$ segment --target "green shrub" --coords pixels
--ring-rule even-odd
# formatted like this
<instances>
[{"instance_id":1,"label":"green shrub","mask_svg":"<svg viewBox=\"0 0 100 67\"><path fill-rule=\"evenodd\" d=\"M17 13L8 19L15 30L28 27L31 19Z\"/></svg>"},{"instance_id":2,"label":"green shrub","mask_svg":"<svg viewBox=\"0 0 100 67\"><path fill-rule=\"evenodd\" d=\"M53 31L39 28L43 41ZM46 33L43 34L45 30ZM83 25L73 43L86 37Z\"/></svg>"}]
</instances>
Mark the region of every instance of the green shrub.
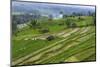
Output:
<instances>
[{"instance_id":1,"label":"green shrub","mask_svg":"<svg viewBox=\"0 0 100 67\"><path fill-rule=\"evenodd\" d=\"M55 37L51 35L46 38L48 41L54 40Z\"/></svg>"},{"instance_id":2,"label":"green shrub","mask_svg":"<svg viewBox=\"0 0 100 67\"><path fill-rule=\"evenodd\" d=\"M45 33L49 32L49 29L41 29L40 31L41 33Z\"/></svg>"}]
</instances>

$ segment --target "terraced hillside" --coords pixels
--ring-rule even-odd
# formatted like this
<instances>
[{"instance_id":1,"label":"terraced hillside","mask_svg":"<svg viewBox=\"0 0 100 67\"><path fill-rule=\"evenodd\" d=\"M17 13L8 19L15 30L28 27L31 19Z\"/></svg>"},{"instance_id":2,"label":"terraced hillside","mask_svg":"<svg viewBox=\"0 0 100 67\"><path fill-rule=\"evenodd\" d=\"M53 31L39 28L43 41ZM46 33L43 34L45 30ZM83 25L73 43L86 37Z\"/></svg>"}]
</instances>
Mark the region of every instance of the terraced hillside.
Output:
<instances>
[{"instance_id":1,"label":"terraced hillside","mask_svg":"<svg viewBox=\"0 0 100 67\"><path fill-rule=\"evenodd\" d=\"M64 4L50 3L28 2L12 1L12 24L12 33L11 44L12 56L11 54L12 60L11 65L17 67L15 66L26 65L45 64L63 63L76 62L81 62L96 61L96 14L95 16L96 12L95 9L97 8L94 6L81 5L77 5L67 4L69 5Z\"/></svg>"},{"instance_id":2,"label":"terraced hillside","mask_svg":"<svg viewBox=\"0 0 100 67\"><path fill-rule=\"evenodd\" d=\"M13 39L14 46L13 47L13 57L12 61L13 59L12 65L21 65L42 64L54 63L67 62L72 62L89 61L95 61L95 49L96 51L95 46L96 48L95 43L95 37L96 39L95 33L96 35L95 30L95 26L86 26L88 27L84 27L78 28L80 27L72 28L64 29L64 30L54 33L48 33L34 37L34 36L30 38L30 37L25 40L25 38L23 39L18 39L20 40ZM54 40L50 41L48 41L44 39L41 39L45 36L49 36L47 35L51 34L56 37Z\"/></svg>"}]
</instances>

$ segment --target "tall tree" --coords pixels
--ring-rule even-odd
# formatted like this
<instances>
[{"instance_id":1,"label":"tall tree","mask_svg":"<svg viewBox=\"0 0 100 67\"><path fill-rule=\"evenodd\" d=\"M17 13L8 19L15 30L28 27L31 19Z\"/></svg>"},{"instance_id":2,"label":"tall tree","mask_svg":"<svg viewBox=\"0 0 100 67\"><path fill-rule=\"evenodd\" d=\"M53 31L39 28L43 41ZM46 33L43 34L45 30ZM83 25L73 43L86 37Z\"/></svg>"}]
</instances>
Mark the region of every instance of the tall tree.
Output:
<instances>
[{"instance_id":1,"label":"tall tree","mask_svg":"<svg viewBox=\"0 0 100 67\"><path fill-rule=\"evenodd\" d=\"M31 28L36 28L37 24L37 20L35 19L33 20L31 20L30 25Z\"/></svg>"},{"instance_id":2,"label":"tall tree","mask_svg":"<svg viewBox=\"0 0 100 67\"><path fill-rule=\"evenodd\" d=\"M16 36L17 28L17 24L18 23L12 22L12 34L15 34Z\"/></svg>"},{"instance_id":3,"label":"tall tree","mask_svg":"<svg viewBox=\"0 0 100 67\"><path fill-rule=\"evenodd\" d=\"M53 19L53 15L51 13L49 16L49 20L52 21Z\"/></svg>"}]
</instances>

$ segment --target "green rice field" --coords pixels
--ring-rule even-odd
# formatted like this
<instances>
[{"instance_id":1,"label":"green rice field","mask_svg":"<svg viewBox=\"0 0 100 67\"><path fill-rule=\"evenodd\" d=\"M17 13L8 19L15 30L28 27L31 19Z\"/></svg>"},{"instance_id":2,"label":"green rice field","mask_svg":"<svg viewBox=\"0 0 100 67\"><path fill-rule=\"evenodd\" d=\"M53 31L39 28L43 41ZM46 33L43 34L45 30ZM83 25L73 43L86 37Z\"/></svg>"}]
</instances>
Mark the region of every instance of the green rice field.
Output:
<instances>
[{"instance_id":1,"label":"green rice field","mask_svg":"<svg viewBox=\"0 0 100 67\"><path fill-rule=\"evenodd\" d=\"M24 65L41 64L59 63L77 62L88 61L95 61L96 59L96 28L94 24L93 26L93 17L91 16L81 16L82 19L78 19L78 17L70 17L62 19L57 19L49 21L38 20L39 25L34 29L27 26L19 30L16 35L12 35L12 65ZM68 27L65 23L70 21L66 20L66 19L72 20L70 22L73 22L77 25L74 27ZM41 32L42 29L48 29L49 31L45 33ZM46 39L50 36L51 36L55 37L51 40ZM43 23L39 23L40 22L45 22Z\"/></svg>"}]
</instances>

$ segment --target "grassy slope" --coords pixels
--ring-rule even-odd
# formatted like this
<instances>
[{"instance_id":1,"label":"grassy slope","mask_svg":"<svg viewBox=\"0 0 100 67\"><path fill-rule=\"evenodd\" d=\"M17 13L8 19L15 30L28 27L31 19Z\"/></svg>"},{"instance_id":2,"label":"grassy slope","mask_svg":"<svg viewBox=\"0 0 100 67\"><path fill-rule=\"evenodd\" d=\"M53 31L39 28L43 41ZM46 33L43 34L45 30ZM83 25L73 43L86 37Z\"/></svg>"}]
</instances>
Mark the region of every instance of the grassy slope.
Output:
<instances>
[{"instance_id":1,"label":"grassy slope","mask_svg":"<svg viewBox=\"0 0 100 67\"><path fill-rule=\"evenodd\" d=\"M56 55L56 56L49 58L47 60L42 61L40 63L43 63L44 64L44 63L59 63L59 62L64 62L65 59L67 59L68 57L73 56L74 54L78 54L78 53L80 54L79 52L85 51L84 50L88 50L88 47L91 47L92 45L91 44L94 43L93 45L94 45L93 49L95 49L95 40L94 39L95 39L95 37L93 37L91 38L91 37L89 37L89 40L86 40L86 41L81 41L81 42L79 42L79 44L68 49L68 50L65 51L60 54ZM90 50L89 52L87 51L86 52L88 52L88 53L85 54L84 55L89 55ZM82 56L79 57L82 58ZM78 60L81 61L81 59ZM66 45L70 43L68 43ZM94 52L96 51L94 50ZM84 58L85 56L83 56ZM74 62L73 60L72 62ZM83 55L83 54L82 54ZM78 58L78 57L77 57ZM68 62L68 61L67 61Z\"/></svg>"},{"instance_id":2,"label":"grassy slope","mask_svg":"<svg viewBox=\"0 0 100 67\"><path fill-rule=\"evenodd\" d=\"M14 50L12 52L13 56L13 60L15 60L26 55L31 53L32 52L47 46L49 46L49 44L51 44L55 42L60 40L61 39L56 39L52 41L36 40L26 40L28 41L24 40L13 40L12 50ZM42 44L42 45L41 46L41 44ZM15 47L15 45L16 45L16 46Z\"/></svg>"},{"instance_id":3,"label":"grassy slope","mask_svg":"<svg viewBox=\"0 0 100 67\"><path fill-rule=\"evenodd\" d=\"M67 62L74 62L75 57L77 60L78 61L83 61L81 60L86 61L86 60L88 61L92 59L93 60L95 60L95 54L94 56L95 52L95 35L92 36L92 37L89 35L85 36L87 37L81 37L80 39L76 39L78 40L76 41L80 43L76 46L74 46L65 51L60 54L57 54L57 55L53 57L47 58L47 60L44 60L39 63L41 64L48 63L52 63ZM26 38L32 38L32 37L40 35L40 34L37 29L35 30L27 28L23 28L21 32L19 32L17 37L15 36L13 37L12 42L12 51L13 49L12 54L13 60L15 60L20 59L20 58L25 56L33 52L38 51L38 50L48 46L51 44L56 42L64 38L59 39L61 38L56 39L52 41L38 40L23 40ZM58 19L60 20L56 20L50 21L50 23L45 22L41 24L41 27L46 28L48 28L50 31L50 33L56 33L58 32L66 29L67 31L66 25L61 25L61 26L57 24L64 22L67 19ZM70 18L75 20L74 22L78 24L76 25L82 26L80 25L92 24L93 20L92 17L84 17L85 19L80 21L77 17L73 18L72 17ZM90 30L87 31L90 32L92 31L93 32L89 34L91 34L95 32L95 28L93 27L92 26ZM87 39L87 41L83 40L88 38L90 38L89 42ZM92 47L91 47L92 45L93 43L94 47ZM30 64L34 63L32 62L28 63ZM78 34L81 32L77 32L75 34L79 33ZM77 37L81 35L76 35L78 36L74 36ZM89 53L92 51L94 53ZM88 49L88 46L89 48L90 46L91 48ZM71 39L72 34L70 37ZM66 42L65 46L67 44ZM83 53L80 52L84 51L83 52ZM73 40L72 42L74 42ZM84 44L81 44L82 43ZM63 48L62 49L63 51ZM85 51L86 50L88 51ZM43 60L43 57L42 58Z\"/></svg>"}]
</instances>

